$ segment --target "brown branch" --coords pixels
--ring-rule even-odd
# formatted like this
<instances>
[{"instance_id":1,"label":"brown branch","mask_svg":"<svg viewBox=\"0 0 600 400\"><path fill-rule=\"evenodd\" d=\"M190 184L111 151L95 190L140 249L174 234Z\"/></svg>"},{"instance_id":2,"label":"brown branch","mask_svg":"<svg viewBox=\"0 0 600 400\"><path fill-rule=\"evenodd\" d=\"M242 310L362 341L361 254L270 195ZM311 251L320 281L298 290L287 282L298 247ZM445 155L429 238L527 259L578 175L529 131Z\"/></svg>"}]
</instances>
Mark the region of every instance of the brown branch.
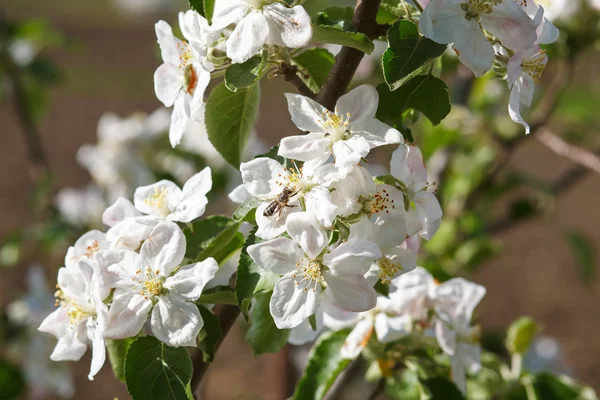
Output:
<instances>
[{"instance_id":1,"label":"brown branch","mask_svg":"<svg viewBox=\"0 0 600 400\"><path fill-rule=\"evenodd\" d=\"M592 152L572 144L568 143L558 136L546 128L541 128L535 138L542 144L558 155L569 159L574 162L579 164L595 172L600 174L600 158Z\"/></svg>"},{"instance_id":2,"label":"brown branch","mask_svg":"<svg viewBox=\"0 0 600 400\"><path fill-rule=\"evenodd\" d=\"M295 66L282 63L279 68L278 72L283 76L285 80L295 86L299 94L313 99L315 95L302 80L297 74L299 69Z\"/></svg>"},{"instance_id":3,"label":"brown branch","mask_svg":"<svg viewBox=\"0 0 600 400\"><path fill-rule=\"evenodd\" d=\"M218 349L237 319L240 313L239 307L233 305L219 304L214 307L214 314L219 317L219 323L221 331L221 335L216 345L216 349ZM195 355L192 361L193 367L193 375L191 381L191 388L195 394L195 398L198 399L200 385L207 370L210 365L210 363L204 361L202 351L198 351Z\"/></svg>"},{"instance_id":4,"label":"brown branch","mask_svg":"<svg viewBox=\"0 0 600 400\"><path fill-rule=\"evenodd\" d=\"M342 96L346 91L365 53L356 49L344 46L335 58L335 62L328 75L322 89L316 97L316 101L329 109L333 109L338 98ZM357 30L372 39L376 38L382 34L382 27L376 23L376 16L381 0L357 0L357 4L353 18L353 24Z\"/></svg>"}]
</instances>

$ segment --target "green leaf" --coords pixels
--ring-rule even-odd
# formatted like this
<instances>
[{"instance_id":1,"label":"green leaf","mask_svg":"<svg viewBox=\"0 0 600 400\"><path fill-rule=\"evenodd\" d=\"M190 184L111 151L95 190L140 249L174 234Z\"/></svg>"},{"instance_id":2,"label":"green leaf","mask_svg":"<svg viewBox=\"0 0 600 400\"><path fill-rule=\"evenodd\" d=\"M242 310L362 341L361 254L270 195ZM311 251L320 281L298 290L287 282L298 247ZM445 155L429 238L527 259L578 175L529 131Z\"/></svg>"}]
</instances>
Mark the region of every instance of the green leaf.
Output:
<instances>
[{"instance_id":1,"label":"green leaf","mask_svg":"<svg viewBox=\"0 0 600 400\"><path fill-rule=\"evenodd\" d=\"M430 400L464 400L464 397L457 387L455 386L453 382L443 378L431 378L433 379L422 380L421 383L428 393Z\"/></svg>"},{"instance_id":2,"label":"green leaf","mask_svg":"<svg viewBox=\"0 0 600 400\"><path fill-rule=\"evenodd\" d=\"M405 82L417 75L432 61L443 54L447 46L435 42L419 34L417 27L412 21L406 20L399 20L388 31L387 35L388 41L388 47L382 57L382 69L385 80L391 90L396 90Z\"/></svg>"},{"instance_id":3,"label":"green leaf","mask_svg":"<svg viewBox=\"0 0 600 400\"><path fill-rule=\"evenodd\" d=\"M350 359L344 359L341 355L341 348L348 334L348 330L326 332L317 341L311 350L304 372L296 387L293 397L294 400L322 400L337 378L340 374L350 363Z\"/></svg>"},{"instance_id":4,"label":"green leaf","mask_svg":"<svg viewBox=\"0 0 600 400\"><path fill-rule=\"evenodd\" d=\"M386 84L381 84L376 87L380 97L379 106L377 113L377 117L384 122L394 125L402 124L401 113L407 109L412 108L421 112L429 118L433 125L439 124L446 116L450 111L450 104L447 86L444 81L431 75L419 75L411 79L394 91L390 91Z\"/></svg>"},{"instance_id":5,"label":"green leaf","mask_svg":"<svg viewBox=\"0 0 600 400\"><path fill-rule=\"evenodd\" d=\"M263 52L263 55L257 55L242 63L233 64L226 70L224 79L226 87L232 92L236 92L241 89L247 88L255 84L261 79L265 64L264 63L268 52Z\"/></svg>"},{"instance_id":6,"label":"green leaf","mask_svg":"<svg viewBox=\"0 0 600 400\"><path fill-rule=\"evenodd\" d=\"M11 400L19 398L24 393L26 386L24 378L18 366L4 359L0 359L0 399Z\"/></svg>"},{"instance_id":7,"label":"green leaf","mask_svg":"<svg viewBox=\"0 0 600 400\"><path fill-rule=\"evenodd\" d=\"M309 88L312 92L317 93L323 85L335 60L334 56L327 49L315 48L306 51L297 56L292 58L292 63L298 67L299 69L298 75Z\"/></svg>"},{"instance_id":8,"label":"green leaf","mask_svg":"<svg viewBox=\"0 0 600 400\"><path fill-rule=\"evenodd\" d=\"M371 54L374 49L374 43L365 35L358 32L352 32L331 26L317 25L313 25L313 32L312 43L326 43L337 44L357 49L367 54Z\"/></svg>"},{"instance_id":9,"label":"green leaf","mask_svg":"<svg viewBox=\"0 0 600 400\"><path fill-rule=\"evenodd\" d=\"M199 348L203 353L203 360L206 362L212 362L218 346L218 344L221 339L221 329L218 317L205 307L199 306L198 308L204 323L203 327L200 332L198 339L200 339Z\"/></svg>"},{"instance_id":10,"label":"green leaf","mask_svg":"<svg viewBox=\"0 0 600 400\"><path fill-rule=\"evenodd\" d=\"M454 256L455 261L467 268L474 269L481 265L487 260L496 255L500 252L500 245L492 238L485 236L481 236L466 241L460 244Z\"/></svg>"},{"instance_id":11,"label":"green leaf","mask_svg":"<svg viewBox=\"0 0 600 400\"><path fill-rule=\"evenodd\" d=\"M168 346L153 337L140 337L132 343L127 352L125 364L125 374L128 391L134 400L191 400L192 398L189 386L192 375L192 364L187 350L183 347L175 348Z\"/></svg>"},{"instance_id":12,"label":"green leaf","mask_svg":"<svg viewBox=\"0 0 600 400\"><path fill-rule=\"evenodd\" d=\"M236 297L234 289L229 286L216 286L216 287L203 291L200 297L197 302L203 304L227 304L236 305L237 303Z\"/></svg>"},{"instance_id":13,"label":"green leaf","mask_svg":"<svg viewBox=\"0 0 600 400\"><path fill-rule=\"evenodd\" d=\"M507 330L506 345L507 349L512 353L525 354L531 345L538 330L538 326L531 317L521 317L513 322Z\"/></svg>"},{"instance_id":14,"label":"green leaf","mask_svg":"<svg viewBox=\"0 0 600 400\"><path fill-rule=\"evenodd\" d=\"M125 362L126 354L130 346L135 339L136 338L126 338L128 339L114 340L106 339L105 342L107 351L112 369L115 376L119 381L125 382Z\"/></svg>"},{"instance_id":15,"label":"green leaf","mask_svg":"<svg viewBox=\"0 0 600 400\"><path fill-rule=\"evenodd\" d=\"M595 399L597 398L594 392L591 388L585 388L567 376L557 375L553 375L548 372L541 372L533 378L533 386L538 399L542 400L549 399L553 400L590 399ZM586 394L584 397L584 390Z\"/></svg>"},{"instance_id":16,"label":"green leaf","mask_svg":"<svg viewBox=\"0 0 600 400\"><path fill-rule=\"evenodd\" d=\"M282 330L278 329L269 310L269 305L272 292L259 294L255 298L255 302L251 309L250 326L245 337L256 355L266 353L273 353L277 352L286 345L290 332L289 330Z\"/></svg>"},{"instance_id":17,"label":"green leaf","mask_svg":"<svg viewBox=\"0 0 600 400\"><path fill-rule=\"evenodd\" d=\"M244 316L247 317L248 310L253 297L259 294L272 291L275 284L281 277L277 274L266 270L258 266L247 253L247 247L260 241L255 235L257 228L256 226L248 235L241 253L236 278L236 283L235 287L237 302Z\"/></svg>"},{"instance_id":18,"label":"green leaf","mask_svg":"<svg viewBox=\"0 0 600 400\"><path fill-rule=\"evenodd\" d=\"M239 168L242 152L245 147L257 116L260 99L260 85L253 85L246 89L241 89L236 92L232 92L226 87L224 82L213 89L206 103L206 125L210 141L223 157L227 161L236 168Z\"/></svg>"},{"instance_id":19,"label":"green leaf","mask_svg":"<svg viewBox=\"0 0 600 400\"><path fill-rule=\"evenodd\" d=\"M313 20L317 25L321 25L335 27L339 29L356 32L356 28L353 26L352 21L354 13L354 7L331 6L316 14Z\"/></svg>"},{"instance_id":20,"label":"green leaf","mask_svg":"<svg viewBox=\"0 0 600 400\"><path fill-rule=\"evenodd\" d=\"M212 21L212 17L214 10L215 0L188 0L191 9L197 12L201 15L206 18L210 25Z\"/></svg>"},{"instance_id":21,"label":"green leaf","mask_svg":"<svg viewBox=\"0 0 600 400\"><path fill-rule=\"evenodd\" d=\"M578 232L569 232L565 234L570 245L579 267L581 277L584 282L591 282L595 274L595 257L593 243L590 239Z\"/></svg>"},{"instance_id":22,"label":"green leaf","mask_svg":"<svg viewBox=\"0 0 600 400\"><path fill-rule=\"evenodd\" d=\"M186 257L196 261L202 261L209 257L213 257L219 264L233 252L241 247L240 238L236 234L239 228L241 221L235 221L224 216L217 215L195 221L191 226L191 228L184 231L187 243ZM239 246L232 250L229 245L232 241Z\"/></svg>"},{"instance_id":23,"label":"green leaf","mask_svg":"<svg viewBox=\"0 0 600 400\"><path fill-rule=\"evenodd\" d=\"M251 197L239 206L237 210L233 213L233 219L237 221L244 222L242 221L253 223L255 222L255 214L256 208L261 204L260 200L254 197Z\"/></svg>"},{"instance_id":24,"label":"green leaf","mask_svg":"<svg viewBox=\"0 0 600 400\"><path fill-rule=\"evenodd\" d=\"M44 58L38 57L25 67L28 74L34 79L39 82L43 84L55 84L63 81L64 75L57 65L51 61Z\"/></svg>"},{"instance_id":25,"label":"green leaf","mask_svg":"<svg viewBox=\"0 0 600 400\"><path fill-rule=\"evenodd\" d=\"M417 373L409 369L405 369L394 376L386 380L385 387L385 393L393 399L396 400L421 400L420 384Z\"/></svg>"}]
</instances>

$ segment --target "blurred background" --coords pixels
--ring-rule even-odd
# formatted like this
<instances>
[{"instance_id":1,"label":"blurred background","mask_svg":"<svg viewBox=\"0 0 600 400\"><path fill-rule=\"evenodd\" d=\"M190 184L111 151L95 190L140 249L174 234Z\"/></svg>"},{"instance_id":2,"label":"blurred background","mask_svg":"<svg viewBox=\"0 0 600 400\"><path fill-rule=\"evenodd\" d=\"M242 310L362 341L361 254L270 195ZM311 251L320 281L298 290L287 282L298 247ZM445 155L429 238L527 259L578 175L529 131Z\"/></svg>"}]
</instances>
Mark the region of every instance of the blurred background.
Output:
<instances>
[{"instance_id":1,"label":"blurred background","mask_svg":"<svg viewBox=\"0 0 600 400\"><path fill-rule=\"evenodd\" d=\"M0 387L10 387L0 398L59 399L128 399L126 387L115 379L107 364L92 382L87 380L89 353L78 363L53 363L48 358L56 339L35 331L40 322L54 308L54 281L68 246L87 229L102 228L100 213L120 195L130 197L135 187L166 177L181 182L207 164L214 167L215 183L211 213L226 213L236 208L225 196L240 180L211 147L201 127L192 127L184 144L175 152L170 151L165 133L170 116L153 94L153 72L160 63L153 24L161 18L176 26L177 12L188 9L184 0L106 0L75 2L68 0L3 0L0 11L2 49L0 70ZM600 339L600 287L597 252L600 241L600 162L595 153L600 150L600 75L598 46L598 11L588 2L546 0L541 2L562 32L561 41L547 49L550 62L536 95L529 121L534 121L532 135L525 137L521 127L509 121L507 110L508 90L504 81L485 77L476 81L448 53L440 69L450 88L454 109L442 124L434 128L423 118L408 116L406 127L425 154L431 174L436 176L445 219L437 236L423 248L421 263L440 278L459 274L485 286L488 292L476 315L485 332L483 343L490 350L502 342L502 332L517 316L532 316L543 329L525 362L528 367L565 373L600 389ZM284 399L290 394L308 348L287 348L280 353L255 356L243 339L245 324L240 320L221 347L204 383L205 399ZM262 100L256 132L247 148L247 158L265 151L283 137L297 132L289 119L282 93L295 90L279 76L262 81ZM362 62L354 84L381 82L377 58L386 47L382 41L373 55ZM368 384L349 378L357 367L330 398L367 399ZM384 172L391 149L378 151L370 168ZM320 0L306 2L308 11L317 11L327 5Z\"/></svg>"}]
</instances>

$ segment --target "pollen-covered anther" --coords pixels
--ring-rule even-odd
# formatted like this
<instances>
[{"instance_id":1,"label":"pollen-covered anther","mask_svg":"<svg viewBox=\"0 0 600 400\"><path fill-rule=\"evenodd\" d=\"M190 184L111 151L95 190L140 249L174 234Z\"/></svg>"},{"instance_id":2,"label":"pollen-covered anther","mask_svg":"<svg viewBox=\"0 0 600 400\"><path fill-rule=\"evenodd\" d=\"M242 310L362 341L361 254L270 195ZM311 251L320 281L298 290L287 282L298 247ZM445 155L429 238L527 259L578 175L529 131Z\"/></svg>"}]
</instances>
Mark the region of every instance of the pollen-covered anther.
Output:
<instances>
[{"instance_id":1,"label":"pollen-covered anther","mask_svg":"<svg viewBox=\"0 0 600 400\"><path fill-rule=\"evenodd\" d=\"M394 263L388 258L384 256L378 260L377 265L378 263L379 273L378 277L383 284L390 284L392 279L394 278L397 273L403 269L400 263Z\"/></svg>"},{"instance_id":2,"label":"pollen-covered anther","mask_svg":"<svg viewBox=\"0 0 600 400\"><path fill-rule=\"evenodd\" d=\"M540 82L548 60L545 49L540 49L535 55L524 59L521 64L521 69L531 77L535 82L539 83Z\"/></svg>"},{"instance_id":3,"label":"pollen-covered anther","mask_svg":"<svg viewBox=\"0 0 600 400\"><path fill-rule=\"evenodd\" d=\"M504 0L468 0L468 2L463 3L460 5L462 9L466 13L465 18L469 20L473 18L478 18L480 14L489 14L493 11L493 7L501 3Z\"/></svg>"},{"instance_id":4,"label":"pollen-covered anther","mask_svg":"<svg viewBox=\"0 0 600 400\"><path fill-rule=\"evenodd\" d=\"M323 119L318 121L323 127L326 133L332 136L334 140L342 140L344 137L348 129L350 123L351 113L341 114L338 113L337 107L334 112L327 110L322 113Z\"/></svg>"},{"instance_id":5,"label":"pollen-covered anther","mask_svg":"<svg viewBox=\"0 0 600 400\"><path fill-rule=\"evenodd\" d=\"M312 287L314 293L318 284L323 280L321 264L317 261L312 261L305 267L298 267L297 269L298 273L293 275L295 279L297 274L302 276L301 280L296 280L295 283L297 286L304 282L303 290L307 290Z\"/></svg>"},{"instance_id":6,"label":"pollen-covered anther","mask_svg":"<svg viewBox=\"0 0 600 400\"><path fill-rule=\"evenodd\" d=\"M168 205L167 196L168 193L166 187L156 187L154 190L154 194L151 195L145 199L144 198L144 203L156 210L159 214L163 216L167 216L170 212Z\"/></svg>"},{"instance_id":7,"label":"pollen-covered anther","mask_svg":"<svg viewBox=\"0 0 600 400\"><path fill-rule=\"evenodd\" d=\"M91 245L87 246L85 256L88 256L86 257L91 258L95 252L99 251L99 245L97 240L95 240Z\"/></svg>"}]
</instances>

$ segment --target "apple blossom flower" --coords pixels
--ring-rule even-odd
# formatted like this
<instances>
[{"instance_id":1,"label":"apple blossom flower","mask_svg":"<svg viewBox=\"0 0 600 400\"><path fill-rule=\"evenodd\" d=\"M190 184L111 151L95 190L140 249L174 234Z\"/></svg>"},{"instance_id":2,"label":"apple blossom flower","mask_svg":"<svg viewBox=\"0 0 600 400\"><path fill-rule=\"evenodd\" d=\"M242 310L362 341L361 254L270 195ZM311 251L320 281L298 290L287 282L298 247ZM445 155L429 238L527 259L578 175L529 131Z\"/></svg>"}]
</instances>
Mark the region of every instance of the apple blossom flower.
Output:
<instances>
[{"instance_id":1,"label":"apple blossom flower","mask_svg":"<svg viewBox=\"0 0 600 400\"><path fill-rule=\"evenodd\" d=\"M161 222L153 230L141 247L139 254L133 251L116 249L99 253L94 257L97 265L115 276L110 286L116 287L108 314L104 336L113 339L121 339L137 335L149 317L152 333L160 340L171 346L196 346L196 338L203 325L203 321L194 302L199 298L207 282L214 277L218 269L216 261L212 257L198 263L181 266L186 249L186 242L184 234L177 225L171 222Z\"/></svg>"},{"instance_id":2,"label":"apple blossom flower","mask_svg":"<svg viewBox=\"0 0 600 400\"><path fill-rule=\"evenodd\" d=\"M73 247L71 251L71 260L63 267L58 270L58 290L55 295L58 308L44 319L38 329L43 332L50 333L57 338L58 342L50 357L54 361L78 361L83 355L90 343L92 346L92 361L88 377L91 381L105 362L105 347L103 335L107 314L107 308L102 299L109 293L100 289L97 278L97 274L89 263L73 260L80 249ZM87 258L87 253L82 256Z\"/></svg>"},{"instance_id":3,"label":"apple blossom flower","mask_svg":"<svg viewBox=\"0 0 600 400\"><path fill-rule=\"evenodd\" d=\"M404 186L405 194L414 206L414 212L412 206L409 210L422 223L422 228L419 233L421 237L429 240L433 237L440 225L442 216L442 210L438 201L434 193L434 184L428 183L428 175L421 151L417 146L411 145L401 145L393 152L390 164L391 175L402 182Z\"/></svg>"},{"instance_id":4,"label":"apple blossom flower","mask_svg":"<svg viewBox=\"0 0 600 400\"><path fill-rule=\"evenodd\" d=\"M376 261L377 269L378 273L377 278L384 284L389 284L395 278L402 274L413 270L416 266L416 256L411 250L398 246L405 240L407 231L404 218L398 214L386 214L379 216L373 223L368 217L364 216L357 222L351 225L349 239L356 237L373 242L378 246L383 256Z\"/></svg>"},{"instance_id":5,"label":"apple blossom flower","mask_svg":"<svg viewBox=\"0 0 600 400\"><path fill-rule=\"evenodd\" d=\"M59 191L55 197L54 204L63 218L70 224L81 227L93 225L97 225L101 219L102 214L106 206L103 194L99 187L92 183L80 188L64 188Z\"/></svg>"},{"instance_id":6,"label":"apple blossom flower","mask_svg":"<svg viewBox=\"0 0 600 400\"><path fill-rule=\"evenodd\" d=\"M226 42L227 56L235 63L241 63L261 52L265 44L273 45L291 48L301 48L307 46L312 37L312 30L310 17L302 6L289 7L283 3L267 0L222 0L215 3L211 29L222 29L233 23L238 23Z\"/></svg>"},{"instance_id":7,"label":"apple blossom flower","mask_svg":"<svg viewBox=\"0 0 600 400\"><path fill-rule=\"evenodd\" d=\"M492 45L487 39L482 29L484 29L499 39L502 45L514 51L519 51L531 47L536 39L536 27L525 11L513 0L431 0L421 15L419 22L419 27L423 35L439 43L453 43L453 47L462 63L472 70L476 76L480 76L491 68L494 57L494 51Z\"/></svg>"},{"instance_id":8,"label":"apple blossom flower","mask_svg":"<svg viewBox=\"0 0 600 400\"><path fill-rule=\"evenodd\" d=\"M202 45L207 42L205 35L213 35L204 30L201 22L203 18L192 11L185 14L180 14L180 28L186 40L181 40L175 37L169 24L162 20L156 23L155 29L162 56L163 64L159 66L154 75L154 82L156 97L167 107L174 106L169 131L170 144L174 147L178 145L190 119L200 119L204 113L203 100L205 90L210 80L210 72L213 66L206 61L206 46Z\"/></svg>"},{"instance_id":9,"label":"apple blossom flower","mask_svg":"<svg viewBox=\"0 0 600 400\"><path fill-rule=\"evenodd\" d=\"M533 98L534 84L540 81L548 60L546 52L536 45L528 49L517 52L509 59L507 66L507 77L508 85L511 90L508 109L511 120L524 126L527 134L531 133L528 123L521 117L520 108L521 103L530 108Z\"/></svg>"},{"instance_id":10,"label":"apple blossom flower","mask_svg":"<svg viewBox=\"0 0 600 400\"><path fill-rule=\"evenodd\" d=\"M264 239L272 239L285 231L285 224L287 216L292 212L301 211L298 200L302 199L307 212L312 213L316 216L320 224L327 228L331 226L337 214L335 206L332 202L330 194L327 188L331 181L338 178L337 171L329 165L321 166L308 175L303 168L286 170L278 161L265 157L260 157L240 165L240 170L245 189L252 195L263 202L256 209L256 220L258 225L257 236ZM270 216L265 215L266 209L271 206L272 202L277 201L284 190L291 195L287 204Z\"/></svg>"},{"instance_id":11,"label":"apple blossom flower","mask_svg":"<svg viewBox=\"0 0 600 400\"><path fill-rule=\"evenodd\" d=\"M451 357L452 379L460 390L464 393L466 392L466 371L476 372L480 368L481 350L479 344L480 328L476 326L470 326L474 308L478 305L486 292L484 287L465 280L461 278L455 278L441 284L436 288L434 297L436 318L435 325L435 335L442 350Z\"/></svg>"},{"instance_id":12,"label":"apple blossom flower","mask_svg":"<svg viewBox=\"0 0 600 400\"><path fill-rule=\"evenodd\" d=\"M548 44L553 43L559 38L559 31L557 27L544 16L545 12L545 9L539 5L533 0L516 0L523 8L528 15L534 22L537 27L536 32L537 38L536 42L539 44Z\"/></svg>"},{"instance_id":13,"label":"apple blossom flower","mask_svg":"<svg viewBox=\"0 0 600 400\"><path fill-rule=\"evenodd\" d=\"M282 275L275 285L270 304L270 311L278 328L287 329L295 327L317 311L322 285L326 285L326 292L333 305L352 311L365 311L372 308L376 301L376 293L364 276L372 263L381 257L381 253L375 244L358 238L351 239L341 244L331 251L327 251L329 238L314 215L304 212L298 212L287 217L286 229L291 238L278 238L249 246L247 250L249 255L260 267Z\"/></svg>"},{"instance_id":14,"label":"apple blossom flower","mask_svg":"<svg viewBox=\"0 0 600 400\"><path fill-rule=\"evenodd\" d=\"M326 162L332 154L335 159L335 164L341 171L346 172L368 154L371 148L389 144L403 143L403 138L399 131L377 120L375 116L379 100L378 94L374 87L369 85L361 85L338 99L333 113L310 98L295 94L285 94L288 101L288 108L293 121L299 129L310 133L303 135L297 135L281 139L278 155L295 160L304 161L304 167L308 173Z\"/></svg>"}]
</instances>

